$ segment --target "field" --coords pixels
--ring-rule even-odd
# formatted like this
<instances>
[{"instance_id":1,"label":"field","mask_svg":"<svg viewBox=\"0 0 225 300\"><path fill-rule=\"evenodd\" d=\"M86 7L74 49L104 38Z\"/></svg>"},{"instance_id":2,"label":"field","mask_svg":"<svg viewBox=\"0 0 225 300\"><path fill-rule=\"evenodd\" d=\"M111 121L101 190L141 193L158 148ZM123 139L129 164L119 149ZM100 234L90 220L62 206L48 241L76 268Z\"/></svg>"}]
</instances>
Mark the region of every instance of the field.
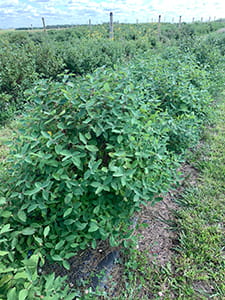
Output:
<instances>
[{"instance_id":1,"label":"field","mask_svg":"<svg viewBox=\"0 0 225 300\"><path fill-rule=\"evenodd\" d=\"M224 187L224 103L225 35L216 31L225 25L221 22L199 23L189 24L161 24L161 31L159 36L157 24L114 24L114 39L109 39L108 25L84 26L44 32L38 30L3 32L0 36L0 149L0 245L0 299L72 299L221 299L225 296L223 271Z\"/></svg>"}]
</instances>

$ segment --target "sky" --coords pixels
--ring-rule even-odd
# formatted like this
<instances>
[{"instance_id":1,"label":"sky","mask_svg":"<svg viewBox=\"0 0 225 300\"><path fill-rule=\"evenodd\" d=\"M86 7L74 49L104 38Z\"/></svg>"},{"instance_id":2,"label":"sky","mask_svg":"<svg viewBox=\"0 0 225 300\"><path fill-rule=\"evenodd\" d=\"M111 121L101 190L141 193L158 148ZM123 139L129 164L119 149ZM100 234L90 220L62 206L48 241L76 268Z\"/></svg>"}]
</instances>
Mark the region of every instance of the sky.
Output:
<instances>
[{"instance_id":1,"label":"sky","mask_svg":"<svg viewBox=\"0 0 225 300\"><path fill-rule=\"evenodd\" d=\"M225 17L225 0L136 0L60 0L0 0L0 29L26 27L42 27L42 17L45 18L46 25L67 24L73 25L78 24L88 24L89 20L94 24L99 24L109 21L109 13L112 11L114 15L114 20L123 23L149 22L156 21L160 13L162 21L171 22L178 22L180 16L182 16L182 21L189 22L194 18L199 21L203 17L203 21L212 20Z\"/></svg>"}]
</instances>

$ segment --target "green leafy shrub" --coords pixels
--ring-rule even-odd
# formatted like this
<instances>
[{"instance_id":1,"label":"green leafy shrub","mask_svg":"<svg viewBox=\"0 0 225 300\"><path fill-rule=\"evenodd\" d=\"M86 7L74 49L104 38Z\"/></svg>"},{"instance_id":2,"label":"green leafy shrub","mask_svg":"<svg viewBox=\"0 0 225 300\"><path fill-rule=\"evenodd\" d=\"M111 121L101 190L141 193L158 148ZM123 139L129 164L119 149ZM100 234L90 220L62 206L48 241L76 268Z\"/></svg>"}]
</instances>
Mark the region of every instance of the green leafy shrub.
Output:
<instances>
[{"instance_id":1,"label":"green leafy shrub","mask_svg":"<svg viewBox=\"0 0 225 300\"><path fill-rule=\"evenodd\" d=\"M8 94L4 93L0 93L0 124L2 124L13 115L16 109L16 107L12 105L12 96Z\"/></svg>"},{"instance_id":2,"label":"green leafy shrub","mask_svg":"<svg viewBox=\"0 0 225 300\"><path fill-rule=\"evenodd\" d=\"M166 149L168 139L165 115L157 111L158 104L145 97L144 92L145 86L135 82L129 68L125 67L114 71L102 69L73 84L69 82L57 83L44 82L37 86L32 92L31 98L38 104L33 110L24 124L24 131L22 140L17 143L10 184L6 197L10 204L6 209L12 212L8 221L12 224L17 233L18 244L15 248L24 255L24 251L41 249L42 253L54 260L62 261L67 268L66 260L77 250L91 244L94 248L97 240L109 238L112 245L116 244L123 236L123 230L133 212L138 209L141 203L147 201L153 201L155 196L166 190L173 179L174 162Z\"/></svg>"},{"instance_id":3,"label":"green leafy shrub","mask_svg":"<svg viewBox=\"0 0 225 300\"><path fill-rule=\"evenodd\" d=\"M54 78L64 70L65 66L64 62L62 57L57 50L56 44L52 42L48 42L47 37L41 44L36 46L35 49L35 61L36 71L39 75L41 77L50 78Z\"/></svg>"},{"instance_id":4,"label":"green leafy shrub","mask_svg":"<svg viewBox=\"0 0 225 300\"><path fill-rule=\"evenodd\" d=\"M189 53L182 53L178 48L168 48L159 55L152 56L141 59L133 66L133 70L136 80L141 81L145 86L145 95L146 99L154 99L155 103L158 103L158 110L165 113L167 120L168 140L167 145L169 150L179 154L196 142L201 126L206 119L210 104L212 100L209 91L215 85L210 80L210 76L208 71L201 69L196 61L195 56Z\"/></svg>"},{"instance_id":5,"label":"green leafy shrub","mask_svg":"<svg viewBox=\"0 0 225 300\"><path fill-rule=\"evenodd\" d=\"M21 109L24 104L23 93L25 89L30 88L33 83L37 78L37 74L35 69L35 65L34 56L32 52L33 46L32 44L27 44L24 46L20 46L17 48L7 42L1 43L0 56L0 91L1 97L0 101L1 109L1 114L0 118L1 122L11 115L12 112L20 108Z\"/></svg>"},{"instance_id":6,"label":"green leafy shrub","mask_svg":"<svg viewBox=\"0 0 225 300\"><path fill-rule=\"evenodd\" d=\"M33 255L29 258L25 259L20 262L20 266L11 263L10 267L1 262L0 265L0 296L2 300L17 300L48 299L53 299L58 300L62 299L69 300L73 300L75 297L80 296L80 293L73 290L66 281L66 277L56 277L54 273L40 276L37 271L38 269L38 264L40 257L37 255ZM1 258L7 255L6 251L0 251ZM4 230L4 226L0 229ZM9 252L8 254L10 257L11 255Z\"/></svg>"},{"instance_id":7,"label":"green leafy shrub","mask_svg":"<svg viewBox=\"0 0 225 300\"><path fill-rule=\"evenodd\" d=\"M62 56L65 64L65 68L71 72L79 75L83 75L93 71L97 68L103 66L107 66L111 67L116 64L122 61L127 57L132 58L139 51L144 51L144 47L140 48L138 44L136 43L126 41L122 42L115 41L111 41L107 39L94 39L89 40L76 40L72 42L74 43L69 42L60 46L59 47Z\"/></svg>"},{"instance_id":8,"label":"green leafy shrub","mask_svg":"<svg viewBox=\"0 0 225 300\"><path fill-rule=\"evenodd\" d=\"M10 217L1 221L11 223L16 233L15 249L24 256L29 251L40 251L44 255L56 261L60 261L68 268L67 260L79 249L83 249L89 245L95 247L98 240L109 239L112 246L122 238L133 212L139 209L141 203L148 201L155 201L155 196L167 190L174 179L178 158L177 153L182 153L196 141L211 99L206 91L210 83L207 77L207 71L201 70L192 55L184 55L178 50L171 48L158 55L146 54L145 58L139 58L127 66L115 67L115 70L100 68L91 75L71 81L66 76L61 82L42 81L30 92L29 101L36 104L23 121L21 136L16 143L12 159L11 177L5 198L9 204L6 208Z\"/></svg>"},{"instance_id":9,"label":"green leafy shrub","mask_svg":"<svg viewBox=\"0 0 225 300\"><path fill-rule=\"evenodd\" d=\"M3 92L10 93L11 95L18 96L21 92L27 88L29 88L31 83L35 81L37 77L35 71L35 65L34 56L31 50L33 46L29 44L24 47L22 46L16 49L9 44L2 44L0 52L0 62L1 60L0 69L0 90Z\"/></svg>"}]
</instances>

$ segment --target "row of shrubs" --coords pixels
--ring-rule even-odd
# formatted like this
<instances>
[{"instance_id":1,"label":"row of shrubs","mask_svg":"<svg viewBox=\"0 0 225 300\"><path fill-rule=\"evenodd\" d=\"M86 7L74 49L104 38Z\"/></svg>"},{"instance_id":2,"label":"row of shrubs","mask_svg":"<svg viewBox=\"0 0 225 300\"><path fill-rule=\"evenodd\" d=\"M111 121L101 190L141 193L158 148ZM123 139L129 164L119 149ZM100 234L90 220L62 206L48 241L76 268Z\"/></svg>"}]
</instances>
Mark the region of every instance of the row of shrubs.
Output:
<instances>
[{"instance_id":1,"label":"row of shrubs","mask_svg":"<svg viewBox=\"0 0 225 300\"><path fill-rule=\"evenodd\" d=\"M24 94L25 89L29 88L34 84L37 79L44 78L54 78L59 74L65 71L69 72L73 72L76 76L80 76L92 71L99 67L104 65L111 66L122 61L131 59L136 53L144 51L151 46L144 41L127 41L123 42L117 41L111 41L107 39L98 39L94 38L89 40L72 40L65 43L48 40L48 37L44 37L40 43L36 44L30 40L20 45L11 43L4 40L0 41L0 121L4 121L10 112L9 108L20 109L24 104Z\"/></svg>"},{"instance_id":2,"label":"row of shrubs","mask_svg":"<svg viewBox=\"0 0 225 300\"><path fill-rule=\"evenodd\" d=\"M158 48L161 44L158 43L157 24L145 24L135 25L115 24L115 37L113 41L108 40L108 24L93 26L91 30L88 26L79 26L74 28L62 30L52 30L47 33L26 31L24 32L11 32L7 34L2 34L0 40L0 123L2 123L8 118L17 110L21 109L24 105L24 91L36 82L37 79L44 78L54 78L59 74L63 72L71 72L78 76L82 76L104 65L112 67L116 64L132 59L136 54L141 53L153 48ZM180 41L189 37L194 37L200 33L215 30L220 23L215 22L206 24L183 24L180 30L176 24L162 24L161 42L173 43L177 40Z\"/></svg>"},{"instance_id":3,"label":"row of shrubs","mask_svg":"<svg viewBox=\"0 0 225 300\"><path fill-rule=\"evenodd\" d=\"M1 196L0 229L1 257L0 272L2 276L0 283L0 298L5 299L35 299L36 295L49 296L46 283L56 295L54 299L73 299L74 295L67 289L54 288L54 278L49 276L43 277L37 274L38 261L50 260L61 263L65 268L69 269L68 259L80 250L89 247L95 248L99 240L109 240L111 246L116 246L123 241L126 246L131 234L129 227L131 216L147 201L154 203L161 200L161 196L178 180L176 170L186 150L197 142L202 126L207 119L207 113L211 110L212 96L223 87L223 60L219 51L210 46L206 52L199 44L207 46L208 41L200 41L190 50L190 41L184 41L179 47L169 47L157 54L150 51L136 57L128 63L112 68L103 66L92 73L82 77L66 74L54 79L42 79L31 89L26 91L26 100L30 105L25 116L20 120L22 128L12 147L12 153L10 157L7 183L1 185ZM80 292L75 292L78 298ZM57 285L63 285L62 281Z\"/></svg>"}]
</instances>

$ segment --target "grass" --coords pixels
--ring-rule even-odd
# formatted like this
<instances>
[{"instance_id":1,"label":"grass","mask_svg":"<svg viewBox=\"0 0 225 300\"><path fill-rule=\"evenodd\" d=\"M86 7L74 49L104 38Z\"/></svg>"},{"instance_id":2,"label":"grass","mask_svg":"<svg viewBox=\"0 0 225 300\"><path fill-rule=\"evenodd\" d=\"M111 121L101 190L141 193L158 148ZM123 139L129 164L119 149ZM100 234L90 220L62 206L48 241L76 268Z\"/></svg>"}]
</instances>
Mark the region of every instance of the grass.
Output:
<instances>
[{"instance_id":1,"label":"grass","mask_svg":"<svg viewBox=\"0 0 225 300\"><path fill-rule=\"evenodd\" d=\"M17 124L16 121L13 121L12 123L0 128L0 180L4 180L6 167L6 159L9 152L9 148L7 144L9 142L13 140L11 139L15 137L15 133L14 128L17 128Z\"/></svg>"},{"instance_id":2,"label":"grass","mask_svg":"<svg viewBox=\"0 0 225 300\"><path fill-rule=\"evenodd\" d=\"M224 101L220 101L216 108L214 126L206 129L204 139L200 146L196 147L196 150L190 154L189 161L193 167L197 168L199 172L199 177L196 186L187 186L181 198L175 199L180 208L175 214L176 230L178 239L173 260L165 266L158 266L151 261L149 264L148 253L141 253L137 250L129 250L124 281L126 292L118 299L162 299L166 300L175 299L205 300L206 299L225 299L225 268L224 251L225 191L225 130L224 126L225 114L225 105Z\"/></svg>"}]
</instances>

